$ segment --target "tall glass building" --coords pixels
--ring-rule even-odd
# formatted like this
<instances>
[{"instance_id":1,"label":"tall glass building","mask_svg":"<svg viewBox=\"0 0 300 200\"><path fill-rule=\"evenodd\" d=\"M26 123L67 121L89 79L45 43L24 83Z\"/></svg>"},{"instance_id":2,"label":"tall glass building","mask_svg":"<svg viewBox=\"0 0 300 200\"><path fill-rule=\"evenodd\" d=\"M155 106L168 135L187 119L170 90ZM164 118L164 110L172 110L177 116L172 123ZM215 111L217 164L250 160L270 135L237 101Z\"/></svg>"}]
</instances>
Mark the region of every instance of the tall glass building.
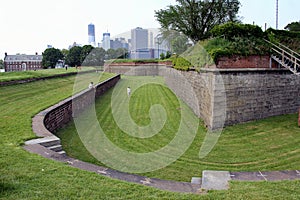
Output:
<instances>
[{"instance_id":1,"label":"tall glass building","mask_svg":"<svg viewBox=\"0 0 300 200\"><path fill-rule=\"evenodd\" d=\"M95 28L94 24L89 24L88 27L88 40L90 45L94 46L96 45L95 36Z\"/></svg>"},{"instance_id":2,"label":"tall glass building","mask_svg":"<svg viewBox=\"0 0 300 200\"><path fill-rule=\"evenodd\" d=\"M111 48L110 43L110 33L106 32L108 33L103 33L103 37L102 44L103 49L107 51L107 50Z\"/></svg>"},{"instance_id":3,"label":"tall glass building","mask_svg":"<svg viewBox=\"0 0 300 200\"><path fill-rule=\"evenodd\" d=\"M148 30L140 27L138 27L136 28L131 30L131 58L134 59L147 59L151 58L149 48L148 42L149 38L148 35Z\"/></svg>"}]
</instances>

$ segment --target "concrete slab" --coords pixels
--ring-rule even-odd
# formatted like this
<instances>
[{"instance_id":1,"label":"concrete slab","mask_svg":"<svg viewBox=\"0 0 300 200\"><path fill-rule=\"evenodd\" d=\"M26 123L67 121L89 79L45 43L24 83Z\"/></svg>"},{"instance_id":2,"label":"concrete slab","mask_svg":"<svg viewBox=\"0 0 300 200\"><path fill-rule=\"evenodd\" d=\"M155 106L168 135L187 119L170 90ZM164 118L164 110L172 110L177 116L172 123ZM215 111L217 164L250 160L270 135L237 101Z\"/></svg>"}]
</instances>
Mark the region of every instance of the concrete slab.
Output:
<instances>
[{"instance_id":1,"label":"concrete slab","mask_svg":"<svg viewBox=\"0 0 300 200\"><path fill-rule=\"evenodd\" d=\"M39 144L48 142L57 141L61 140L57 137L53 135L51 136L42 138L30 140L25 142L25 145L28 145Z\"/></svg>"},{"instance_id":2,"label":"concrete slab","mask_svg":"<svg viewBox=\"0 0 300 200\"><path fill-rule=\"evenodd\" d=\"M202 184L201 188L205 190L225 190L229 189L229 181L231 180L230 173L227 171L203 171L202 180Z\"/></svg>"},{"instance_id":3,"label":"concrete slab","mask_svg":"<svg viewBox=\"0 0 300 200\"><path fill-rule=\"evenodd\" d=\"M196 177L192 177L191 184L196 184L200 185L201 183L202 178Z\"/></svg>"}]
</instances>

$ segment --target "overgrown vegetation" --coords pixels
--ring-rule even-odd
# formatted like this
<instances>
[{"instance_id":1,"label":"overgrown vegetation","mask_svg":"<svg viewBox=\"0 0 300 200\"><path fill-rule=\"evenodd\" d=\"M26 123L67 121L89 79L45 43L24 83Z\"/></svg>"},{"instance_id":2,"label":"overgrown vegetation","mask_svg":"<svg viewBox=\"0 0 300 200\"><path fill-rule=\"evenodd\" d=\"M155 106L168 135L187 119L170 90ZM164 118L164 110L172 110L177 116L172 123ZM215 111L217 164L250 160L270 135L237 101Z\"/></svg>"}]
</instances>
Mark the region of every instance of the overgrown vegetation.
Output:
<instances>
[{"instance_id":1,"label":"overgrown vegetation","mask_svg":"<svg viewBox=\"0 0 300 200\"><path fill-rule=\"evenodd\" d=\"M274 43L280 43L299 53L300 53L300 32L291 31L281 30L276 30L271 28L266 31L266 35L267 34L269 40Z\"/></svg>"},{"instance_id":2,"label":"overgrown vegetation","mask_svg":"<svg viewBox=\"0 0 300 200\"><path fill-rule=\"evenodd\" d=\"M229 22L225 24L215 26L210 33L213 38L206 40L202 41L194 46L187 50L188 54L185 51L184 57L192 66L198 70L203 67L211 65L215 63L217 64L219 58L224 56L229 57L235 55L243 56L258 55L270 55L270 45L263 40L267 38L266 32L265 34L260 27L254 25L246 24L242 24ZM175 63L175 68L183 70L187 70L187 67L178 66L177 67ZM197 57L197 60L194 58Z\"/></svg>"}]
</instances>

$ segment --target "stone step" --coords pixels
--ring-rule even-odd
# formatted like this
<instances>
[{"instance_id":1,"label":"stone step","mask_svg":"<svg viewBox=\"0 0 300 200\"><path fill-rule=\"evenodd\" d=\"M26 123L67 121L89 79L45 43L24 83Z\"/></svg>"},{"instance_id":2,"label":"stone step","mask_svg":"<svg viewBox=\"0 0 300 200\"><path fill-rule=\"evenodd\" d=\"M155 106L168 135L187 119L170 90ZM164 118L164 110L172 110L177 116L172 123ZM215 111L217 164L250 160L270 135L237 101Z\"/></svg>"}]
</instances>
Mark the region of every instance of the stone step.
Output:
<instances>
[{"instance_id":1,"label":"stone step","mask_svg":"<svg viewBox=\"0 0 300 200\"><path fill-rule=\"evenodd\" d=\"M25 142L26 145L39 144L45 147L56 146L56 145L60 145L60 139L58 137L54 136L50 136L50 137L41 138L32 140Z\"/></svg>"},{"instance_id":2,"label":"stone step","mask_svg":"<svg viewBox=\"0 0 300 200\"><path fill-rule=\"evenodd\" d=\"M40 145L44 146L45 147L49 147L53 146L60 145L60 139L54 139L50 140L47 140L40 143Z\"/></svg>"},{"instance_id":3,"label":"stone step","mask_svg":"<svg viewBox=\"0 0 300 200\"><path fill-rule=\"evenodd\" d=\"M56 152L61 155L66 155L66 152L64 151L58 151L60 152Z\"/></svg>"},{"instance_id":4,"label":"stone step","mask_svg":"<svg viewBox=\"0 0 300 200\"><path fill-rule=\"evenodd\" d=\"M60 145L51 146L47 148L51 150L53 151L58 152L59 152L63 150L62 145L58 144Z\"/></svg>"}]
</instances>

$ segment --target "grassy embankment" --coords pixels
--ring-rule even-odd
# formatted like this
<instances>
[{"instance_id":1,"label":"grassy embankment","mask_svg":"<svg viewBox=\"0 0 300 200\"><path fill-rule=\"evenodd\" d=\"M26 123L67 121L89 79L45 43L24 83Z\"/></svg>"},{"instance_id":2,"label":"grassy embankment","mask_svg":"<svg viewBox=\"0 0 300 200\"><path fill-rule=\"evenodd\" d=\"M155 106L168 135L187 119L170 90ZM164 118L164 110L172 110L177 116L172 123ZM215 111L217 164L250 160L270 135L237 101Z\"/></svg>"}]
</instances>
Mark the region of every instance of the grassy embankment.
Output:
<instances>
[{"instance_id":1,"label":"grassy embankment","mask_svg":"<svg viewBox=\"0 0 300 200\"><path fill-rule=\"evenodd\" d=\"M161 191L151 188L110 179L88 172L76 169L64 164L43 158L37 155L26 152L21 146L25 141L35 136L31 128L31 118L40 111L72 95L74 76L17 85L0 87L0 138L0 199L115 199L238 199L296 199L300 198L299 181L291 181L271 183L246 183L232 182L230 191L215 191L203 196L191 195L185 195ZM216 149L225 149L229 153L234 153L231 159L235 159L243 151L233 152L238 146L245 147L244 152L259 154L266 154L267 158L271 152L263 151L270 148L269 141L274 144L272 149L275 155L281 152L282 161L277 161L278 157L270 159L278 163L286 163L286 166L281 165L281 167L293 167L297 161L297 130L294 124L296 115L290 115L268 119L254 123L228 128L220 140ZM222 162L231 162L218 155L218 150L211 159L217 158ZM258 143L265 143L266 149L261 149L263 145L258 145L258 149L252 147ZM177 162L192 163L195 161L188 162L184 160L185 156ZM273 141L277 138L271 138L272 134L278 134L277 141ZM251 148L243 146L244 140ZM110 92L102 100L109 98ZM226 137L235 141L225 141ZM218 161L212 161L217 165ZM248 139L255 139L253 142Z\"/></svg>"}]
</instances>

